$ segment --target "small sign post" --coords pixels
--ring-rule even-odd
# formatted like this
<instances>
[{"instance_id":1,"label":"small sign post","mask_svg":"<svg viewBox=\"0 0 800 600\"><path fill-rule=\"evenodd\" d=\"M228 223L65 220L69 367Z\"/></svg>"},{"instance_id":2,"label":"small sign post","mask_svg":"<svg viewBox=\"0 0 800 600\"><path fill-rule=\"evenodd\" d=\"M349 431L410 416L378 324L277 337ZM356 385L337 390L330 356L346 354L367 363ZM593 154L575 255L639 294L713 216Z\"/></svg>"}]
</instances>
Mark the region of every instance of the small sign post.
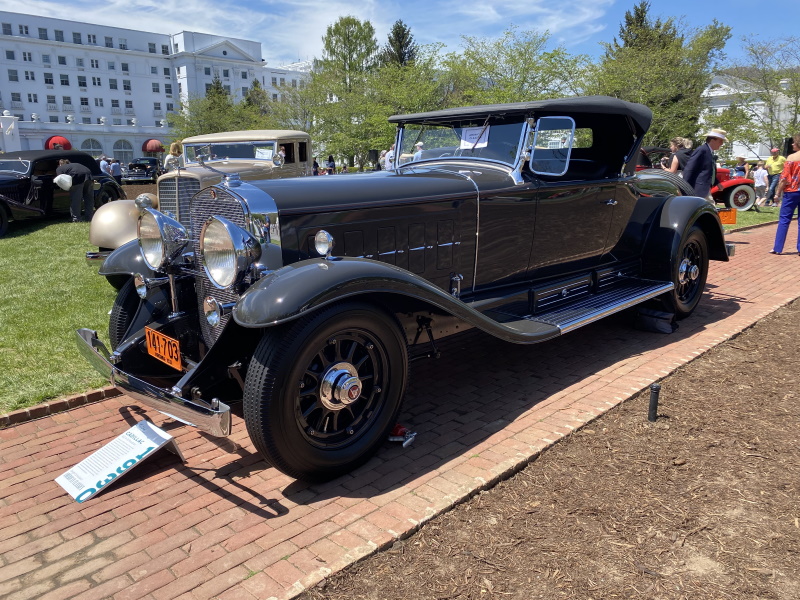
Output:
<instances>
[{"instance_id":1,"label":"small sign post","mask_svg":"<svg viewBox=\"0 0 800 600\"><path fill-rule=\"evenodd\" d=\"M165 446L185 462L184 458L172 436L148 421L142 421L96 451L63 474L54 480L79 503L87 501L136 466L143 460Z\"/></svg>"}]
</instances>

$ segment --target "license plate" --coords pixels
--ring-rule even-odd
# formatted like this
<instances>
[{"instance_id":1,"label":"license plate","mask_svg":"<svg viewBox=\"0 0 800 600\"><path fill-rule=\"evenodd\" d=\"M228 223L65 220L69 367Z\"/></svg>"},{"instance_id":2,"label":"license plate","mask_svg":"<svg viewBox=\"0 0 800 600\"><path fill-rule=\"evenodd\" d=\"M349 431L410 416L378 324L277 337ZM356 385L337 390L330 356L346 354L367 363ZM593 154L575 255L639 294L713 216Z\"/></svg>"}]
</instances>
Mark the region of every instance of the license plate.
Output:
<instances>
[{"instance_id":1,"label":"license plate","mask_svg":"<svg viewBox=\"0 0 800 600\"><path fill-rule=\"evenodd\" d=\"M170 366L178 370L182 369L179 341L150 328L145 326L146 339L148 354Z\"/></svg>"}]
</instances>

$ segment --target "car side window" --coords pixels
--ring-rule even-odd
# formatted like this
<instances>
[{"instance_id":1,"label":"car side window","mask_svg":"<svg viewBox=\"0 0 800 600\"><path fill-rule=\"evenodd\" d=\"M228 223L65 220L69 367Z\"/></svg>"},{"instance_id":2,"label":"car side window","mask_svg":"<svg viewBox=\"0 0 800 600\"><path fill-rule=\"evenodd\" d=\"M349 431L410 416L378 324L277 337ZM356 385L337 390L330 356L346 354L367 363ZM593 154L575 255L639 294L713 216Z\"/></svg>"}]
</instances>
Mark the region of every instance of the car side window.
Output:
<instances>
[{"instance_id":1,"label":"car side window","mask_svg":"<svg viewBox=\"0 0 800 600\"><path fill-rule=\"evenodd\" d=\"M567 172L571 153L574 141L575 123L571 117L542 117L537 120L533 134L533 138L530 162L530 169L535 173L541 175L562 176Z\"/></svg>"}]
</instances>

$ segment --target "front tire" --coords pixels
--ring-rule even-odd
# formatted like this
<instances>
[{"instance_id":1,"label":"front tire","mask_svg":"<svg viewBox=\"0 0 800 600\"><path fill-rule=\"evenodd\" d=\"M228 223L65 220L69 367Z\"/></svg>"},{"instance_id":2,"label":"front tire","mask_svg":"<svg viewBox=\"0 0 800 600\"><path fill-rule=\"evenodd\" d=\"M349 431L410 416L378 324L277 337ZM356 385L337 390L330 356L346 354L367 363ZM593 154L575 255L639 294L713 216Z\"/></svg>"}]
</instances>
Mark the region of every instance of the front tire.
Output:
<instances>
[{"instance_id":1,"label":"front tire","mask_svg":"<svg viewBox=\"0 0 800 600\"><path fill-rule=\"evenodd\" d=\"M6 208L2 205L0 205L0 237L4 236L8 230L9 226L9 222L10 220Z\"/></svg>"},{"instance_id":2,"label":"front tire","mask_svg":"<svg viewBox=\"0 0 800 600\"><path fill-rule=\"evenodd\" d=\"M754 204L756 199L754 188L746 184L742 184L729 189L725 192L724 201L727 208L734 208L739 211L748 211Z\"/></svg>"},{"instance_id":3,"label":"front tire","mask_svg":"<svg viewBox=\"0 0 800 600\"><path fill-rule=\"evenodd\" d=\"M384 440L395 422L405 390L408 368L406 341L398 323L391 315L370 305L357 303L345 303L332 306L286 326L267 330L257 347L247 373L244 392L244 416L249 435L257 449L277 469L295 478L316 481L329 480L350 471L368 460Z\"/></svg>"},{"instance_id":4,"label":"front tire","mask_svg":"<svg viewBox=\"0 0 800 600\"><path fill-rule=\"evenodd\" d=\"M134 280L132 277L128 277L127 282L120 288L111 311L109 321L109 340L113 351L125 340L125 335L134 319L140 303L140 299L135 289Z\"/></svg>"},{"instance_id":5,"label":"front tire","mask_svg":"<svg viewBox=\"0 0 800 600\"><path fill-rule=\"evenodd\" d=\"M709 261L706 236L699 226L695 225L689 229L681 243L677 255L673 257L672 272L672 280L675 286L673 290L662 297L665 309L675 314L678 319L686 318L694 311L700 300L707 280Z\"/></svg>"}]
</instances>

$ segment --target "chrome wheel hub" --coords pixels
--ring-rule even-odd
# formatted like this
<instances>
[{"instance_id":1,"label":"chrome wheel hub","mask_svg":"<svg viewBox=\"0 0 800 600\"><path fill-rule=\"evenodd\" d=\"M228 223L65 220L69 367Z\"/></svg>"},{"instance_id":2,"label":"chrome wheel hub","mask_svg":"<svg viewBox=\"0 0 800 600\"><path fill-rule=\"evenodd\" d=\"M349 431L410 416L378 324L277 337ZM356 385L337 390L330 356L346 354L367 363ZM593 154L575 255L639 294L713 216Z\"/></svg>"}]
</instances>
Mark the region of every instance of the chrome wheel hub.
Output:
<instances>
[{"instance_id":1,"label":"chrome wheel hub","mask_svg":"<svg viewBox=\"0 0 800 600\"><path fill-rule=\"evenodd\" d=\"M678 279L680 284L685 284L691 281L697 280L700 271L698 266L692 263L690 259L684 257L679 267Z\"/></svg>"},{"instance_id":2,"label":"chrome wheel hub","mask_svg":"<svg viewBox=\"0 0 800 600\"><path fill-rule=\"evenodd\" d=\"M321 403L329 410L338 411L355 402L361 395L362 385L356 369L353 365L347 362L340 362L330 366L321 379L319 395Z\"/></svg>"}]
</instances>

